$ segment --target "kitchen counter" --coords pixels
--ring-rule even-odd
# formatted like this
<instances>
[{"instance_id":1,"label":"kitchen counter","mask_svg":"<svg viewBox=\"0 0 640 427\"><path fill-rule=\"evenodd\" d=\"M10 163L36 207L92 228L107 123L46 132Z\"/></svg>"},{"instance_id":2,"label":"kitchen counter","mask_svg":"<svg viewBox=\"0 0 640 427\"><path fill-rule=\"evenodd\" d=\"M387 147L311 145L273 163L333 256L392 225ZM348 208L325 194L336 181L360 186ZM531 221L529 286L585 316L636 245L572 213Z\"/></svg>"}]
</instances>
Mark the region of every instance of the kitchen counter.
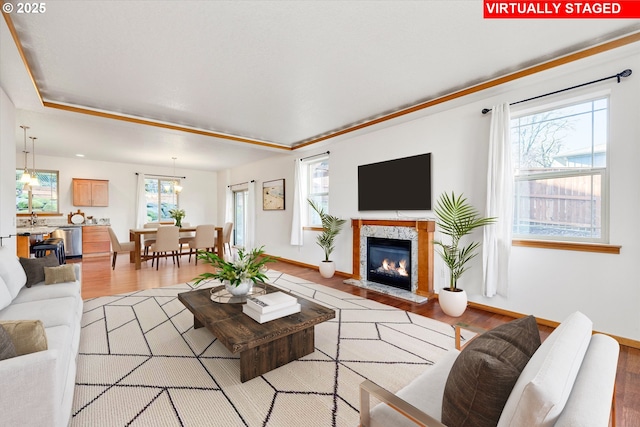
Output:
<instances>
[{"instance_id":1,"label":"kitchen counter","mask_svg":"<svg viewBox=\"0 0 640 427\"><path fill-rule=\"evenodd\" d=\"M58 229L60 227L54 226L35 226L31 227L20 227L16 228L16 234L19 236L42 235L49 234Z\"/></svg>"}]
</instances>

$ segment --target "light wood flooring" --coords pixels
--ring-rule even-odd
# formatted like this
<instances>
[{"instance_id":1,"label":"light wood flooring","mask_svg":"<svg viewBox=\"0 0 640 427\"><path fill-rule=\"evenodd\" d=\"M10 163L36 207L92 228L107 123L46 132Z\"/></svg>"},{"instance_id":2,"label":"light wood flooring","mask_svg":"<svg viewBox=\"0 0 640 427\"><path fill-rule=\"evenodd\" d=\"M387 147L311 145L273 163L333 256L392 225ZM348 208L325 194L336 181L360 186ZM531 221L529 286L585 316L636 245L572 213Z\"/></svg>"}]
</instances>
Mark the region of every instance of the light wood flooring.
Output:
<instances>
[{"instance_id":1,"label":"light wood flooring","mask_svg":"<svg viewBox=\"0 0 640 427\"><path fill-rule=\"evenodd\" d=\"M158 271L151 267L151 262L143 263L142 269L136 271L129 261L129 257L124 254L118 258L115 270L111 270L111 263L108 257L87 258L82 261L82 295L84 299L117 294L170 285L190 281L204 271L210 271L210 267L200 262L196 267L194 258L188 263L188 256L182 256L180 268L172 263L171 258L162 260ZM444 314L435 300L420 305L343 283L343 278L336 276L331 279L323 279L316 270L280 261L275 264L269 264L273 269L360 296L444 322L451 323L464 322L487 330L513 319L509 317L469 307L461 318L453 318ZM640 427L640 350L621 346L616 383L616 427ZM540 326L541 335L544 340L552 328Z\"/></svg>"}]
</instances>

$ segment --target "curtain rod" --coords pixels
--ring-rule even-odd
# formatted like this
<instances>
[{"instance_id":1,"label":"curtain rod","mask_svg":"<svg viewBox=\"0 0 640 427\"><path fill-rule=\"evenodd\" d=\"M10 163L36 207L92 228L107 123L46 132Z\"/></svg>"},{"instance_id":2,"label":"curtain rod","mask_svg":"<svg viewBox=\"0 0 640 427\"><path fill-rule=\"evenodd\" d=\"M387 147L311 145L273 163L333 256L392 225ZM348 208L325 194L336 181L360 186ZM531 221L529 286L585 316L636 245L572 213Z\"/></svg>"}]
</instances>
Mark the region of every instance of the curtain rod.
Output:
<instances>
[{"instance_id":1,"label":"curtain rod","mask_svg":"<svg viewBox=\"0 0 640 427\"><path fill-rule=\"evenodd\" d=\"M621 72L617 74L599 79L585 83L552 92L526 99L511 103L508 105L514 105L548 96L567 91L581 87L589 85L613 78L617 78L617 83L621 83L621 78L630 76L632 73L632 69L626 69ZM482 110L482 114L486 114L493 110L486 108Z\"/></svg>"},{"instance_id":2,"label":"curtain rod","mask_svg":"<svg viewBox=\"0 0 640 427\"><path fill-rule=\"evenodd\" d=\"M146 174L143 173L143 175L148 176L156 177L173 178L177 178L186 179L186 177L184 176L178 176L164 175ZM141 174L137 172L134 174L139 175Z\"/></svg>"},{"instance_id":3,"label":"curtain rod","mask_svg":"<svg viewBox=\"0 0 640 427\"><path fill-rule=\"evenodd\" d=\"M314 155L306 157L300 159L301 161L315 157L319 156L326 155L330 154L330 151L328 151Z\"/></svg>"},{"instance_id":4,"label":"curtain rod","mask_svg":"<svg viewBox=\"0 0 640 427\"><path fill-rule=\"evenodd\" d=\"M255 180L250 180L252 181L238 183L229 185L226 187L230 188L234 186L242 185L244 184L248 184L250 182L255 182Z\"/></svg>"}]
</instances>

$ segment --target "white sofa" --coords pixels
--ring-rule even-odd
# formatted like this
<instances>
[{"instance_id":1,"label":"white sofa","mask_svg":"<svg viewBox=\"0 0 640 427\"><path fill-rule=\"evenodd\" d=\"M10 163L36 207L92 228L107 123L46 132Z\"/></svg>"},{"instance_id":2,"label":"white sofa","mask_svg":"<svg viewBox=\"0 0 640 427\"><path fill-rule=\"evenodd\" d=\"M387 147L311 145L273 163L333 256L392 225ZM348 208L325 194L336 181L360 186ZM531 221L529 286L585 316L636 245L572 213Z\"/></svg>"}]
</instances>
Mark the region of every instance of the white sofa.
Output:
<instances>
[{"instance_id":1,"label":"white sofa","mask_svg":"<svg viewBox=\"0 0 640 427\"><path fill-rule=\"evenodd\" d=\"M47 342L47 350L22 355L0 361L0 424L7 427L44 426L65 426L69 424L75 384L76 362L80 339L82 308L83 304L81 296L80 269L78 264L74 264L76 281L45 285L44 281L26 288L26 274L15 253L6 247L0 247L0 321L15 320L41 320L44 326Z\"/></svg>"},{"instance_id":2,"label":"white sofa","mask_svg":"<svg viewBox=\"0 0 640 427\"><path fill-rule=\"evenodd\" d=\"M608 427L611 413L620 344L611 337L601 334L592 334L592 323L583 313L575 312L562 322L538 348L526 364L517 379L499 416L498 427L538 427L542 426L571 427ZM441 427L444 390L450 372L461 352L453 350L431 368L395 394L391 393L369 381L361 383L361 427L380 426L416 426L412 419L423 425ZM374 396L383 402L369 411L369 396Z\"/></svg>"}]
</instances>

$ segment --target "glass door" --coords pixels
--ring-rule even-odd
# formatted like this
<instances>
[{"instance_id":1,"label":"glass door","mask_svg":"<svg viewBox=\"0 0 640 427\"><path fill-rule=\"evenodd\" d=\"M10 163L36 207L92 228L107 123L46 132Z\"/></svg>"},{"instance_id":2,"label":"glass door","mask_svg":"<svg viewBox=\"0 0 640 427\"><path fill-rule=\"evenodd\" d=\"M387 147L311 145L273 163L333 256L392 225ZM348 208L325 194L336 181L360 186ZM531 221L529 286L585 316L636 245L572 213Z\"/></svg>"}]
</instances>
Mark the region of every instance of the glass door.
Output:
<instances>
[{"instance_id":1,"label":"glass door","mask_svg":"<svg viewBox=\"0 0 640 427\"><path fill-rule=\"evenodd\" d=\"M248 198L248 189L244 189L242 190L233 192L234 212L233 245L240 247L244 247L245 243L246 229L246 221Z\"/></svg>"}]
</instances>

